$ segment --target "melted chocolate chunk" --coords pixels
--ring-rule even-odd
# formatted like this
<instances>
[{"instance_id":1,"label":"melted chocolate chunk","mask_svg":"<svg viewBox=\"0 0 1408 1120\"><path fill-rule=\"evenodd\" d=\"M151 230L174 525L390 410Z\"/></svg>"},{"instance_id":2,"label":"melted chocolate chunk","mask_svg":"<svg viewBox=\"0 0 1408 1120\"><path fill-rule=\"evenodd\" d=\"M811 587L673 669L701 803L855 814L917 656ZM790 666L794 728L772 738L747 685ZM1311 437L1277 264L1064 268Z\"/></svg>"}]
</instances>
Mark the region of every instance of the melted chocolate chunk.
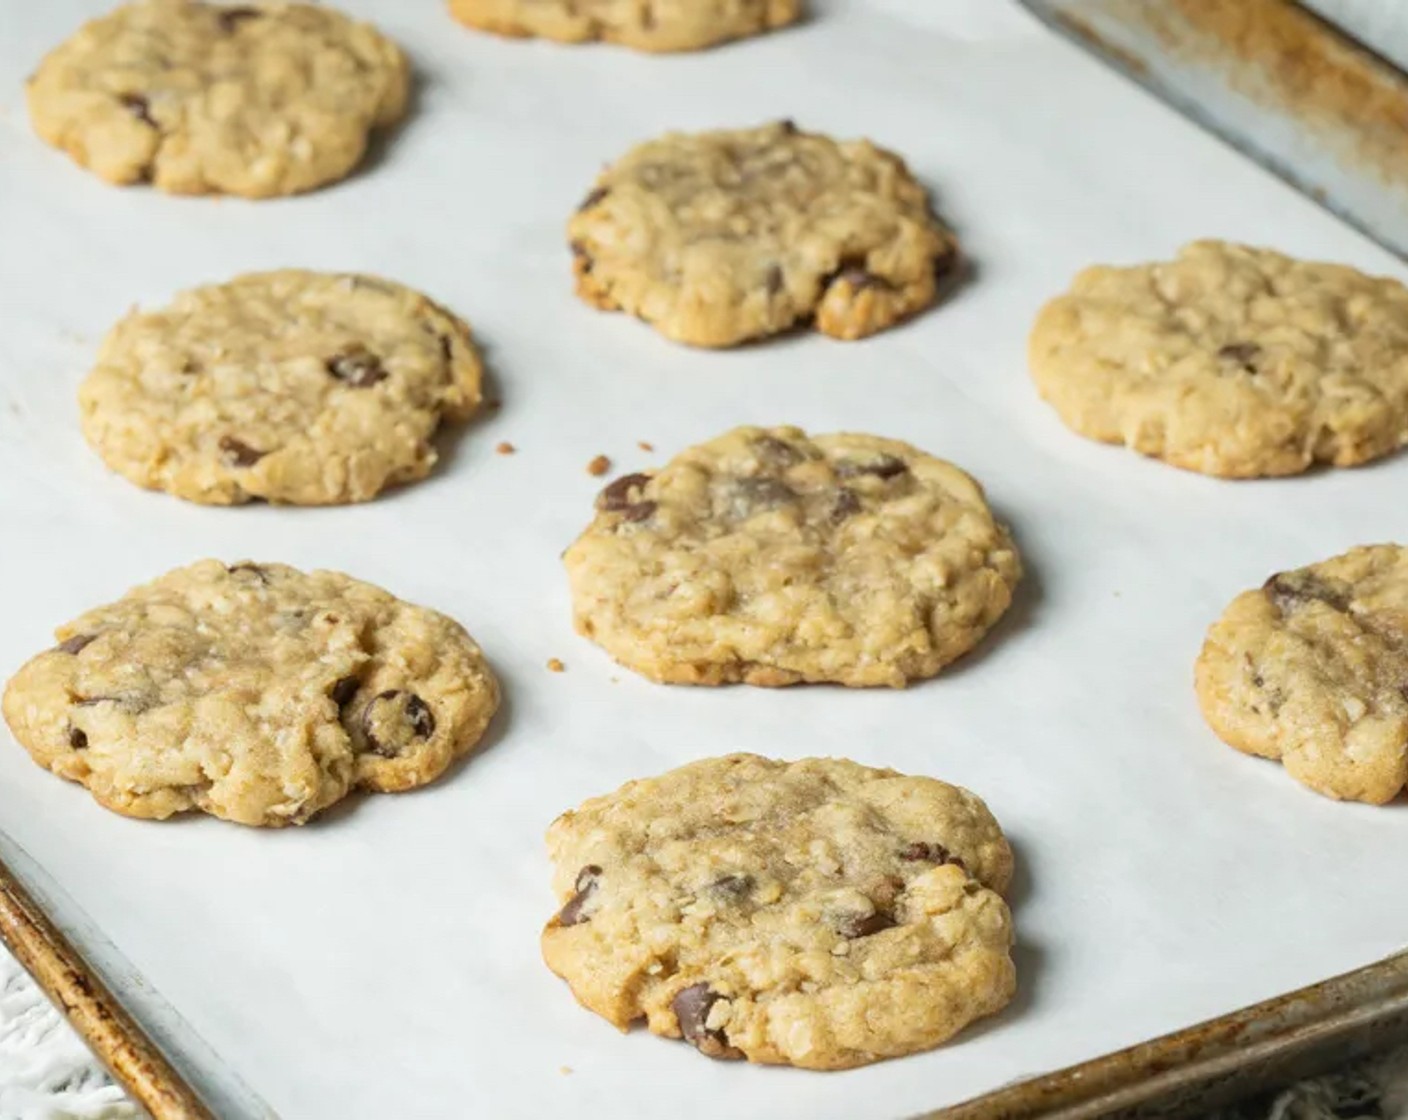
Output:
<instances>
[{"instance_id":1,"label":"melted chocolate chunk","mask_svg":"<svg viewBox=\"0 0 1408 1120\"><path fill-rule=\"evenodd\" d=\"M55 648L59 652L74 655L79 653L96 639L97 635L79 634L66 639Z\"/></svg>"},{"instance_id":2,"label":"melted chocolate chunk","mask_svg":"<svg viewBox=\"0 0 1408 1120\"><path fill-rule=\"evenodd\" d=\"M633 492L640 490L649 482L651 476L640 472L623 476L608 484L599 494L596 501L597 508L603 511L620 512L637 503L638 499Z\"/></svg>"},{"instance_id":3,"label":"melted chocolate chunk","mask_svg":"<svg viewBox=\"0 0 1408 1120\"><path fill-rule=\"evenodd\" d=\"M862 508L862 504L856 493L846 488L842 488L837 491L836 497L831 509L830 518L833 523L838 524L860 512Z\"/></svg>"},{"instance_id":4,"label":"melted chocolate chunk","mask_svg":"<svg viewBox=\"0 0 1408 1120\"><path fill-rule=\"evenodd\" d=\"M368 388L386 379L389 375L378 357L364 346L357 344L326 360L325 367L330 375L352 388Z\"/></svg>"},{"instance_id":5,"label":"melted chocolate chunk","mask_svg":"<svg viewBox=\"0 0 1408 1120\"><path fill-rule=\"evenodd\" d=\"M684 1039L707 1056L720 1059L735 1059L741 1057L741 1053L729 1045L725 1032L720 1029L710 1029L707 1024L710 1010L722 997L713 991L707 983L700 982L683 989L672 998L671 1004Z\"/></svg>"},{"instance_id":6,"label":"melted chocolate chunk","mask_svg":"<svg viewBox=\"0 0 1408 1120\"><path fill-rule=\"evenodd\" d=\"M243 468L253 466L268 453L252 447L237 438L230 436L223 436L219 442L219 446L226 458L233 466Z\"/></svg>"},{"instance_id":7,"label":"melted chocolate chunk","mask_svg":"<svg viewBox=\"0 0 1408 1120\"><path fill-rule=\"evenodd\" d=\"M357 676L351 675L340 679L333 685L329 693L330 697L339 708L345 707L355 696L360 687L361 681Z\"/></svg>"},{"instance_id":8,"label":"melted chocolate chunk","mask_svg":"<svg viewBox=\"0 0 1408 1120\"><path fill-rule=\"evenodd\" d=\"M964 864L961 858L955 856L942 844L935 842L921 842L908 843L898 854L902 860L913 862L929 862L942 865L947 864L964 869Z\"/></svg>"},{"instance_id":9,"label":"melted chocolate chunk","mask_svg":"<svg viewBox=\"0 0 1408 1120\"><path fill-rule=\"evenodd\" d=\"M590 917L583 912L588 901L598 890L599 882L603 869L597 865L586 865L579 872L574 884L575 893L561 909L557 916L557 921L560 926L573 926L590 920Z\"/></svg>"},{"instance_id":10,"label":"melted chocolate chunk","mask_svg":"<svg viewBox=\"0 0 1408 1120\"><path fill-rule=\"evenodd\" d=\"M241 23L261 17L263 13L259 9L248 7L231 7L220 10L217 17L221 30L226 33L232 33Z\"/></svg>"},{"instance_id":11,"label":"melted chocolate chunk","mask_svg":"<svg viewBox=\"0 0 1408 1120\"><path fill-rule=\"evenodd\" d=\"M570 243L570 248L577 264L578 269L583 275L591 273L594 262L590 254L582 242L575 240Z\"/></svg>"},{"instance_id":12,"label":"melted chocolate chunk","mask_svg":"<svg viewBox=\"0 0 1408 1120\"><path fill-rule=\"evenodd\" d=\"M143 95L127 93L119 95L118 100L134 117L153 128L157 127L157 123L150 113L150 103Z\"/></svg>"},{"instance_id":13,"label":"melted chocolate chunk","mask_svg":"<svg viewBox=\"0 0 1408 1120\"><path fill-rule=\"evenodd\" d=\"M768 295L776 295L784 288L784 277L782 269L778 264L774 263L768 266L765 275L765 287Z\"/></svg>"},{"instance_id":14,"label":"melted chocolate chunk","mask_svg":"<svg viewBox=\"0 0 1408 1120\"><path fill-rule=\"evenodd\" d=\"M88 745L88 738L85 732L80 729L75 727L71 727L68 736L68 741L71 748L78 751L87 749Z\"/></svg>"},{"instance_id":15,"label":"melted chocolate chunk","mask_svg":"<svg viewBox=\"0 0 1408 1120\"><path fill-rule=\"evenodd\" d=\"M1347 592L1316 575L1302 570L1279 573L1271 577L1263 586L1263 590L1277 610L1284 615L1314 601L1322 602L1336 611L1346 611L1351 597Z\"/></svg>"},{"instance_id":16,"label":"melted chocolate chunk","mask_svg":"<svg viewBox=\"0 0 1408 1120\"><path fill-rule=\"evenodd\" d=\"M839 916L835 921L836 931L843 937L850 939L864 938L896 926L896 920L889 914L878 909L869 914L848 914Z\"/></svg>"},{"instance_id":17,"label":"melted chocolate chunk","mask_svg":"<svg viewBox=\"0 0 1408 1120\"><path fill-rule=\"evenodd\" d=\"M776 508L794 503L798 497L797 493L785 483L777 479L768 477L745 477L731 480L727 485L725 496L728 516L738 519L746 519Z\"/></svg>"},{"instance_id":18,"label":"melted chocolate chunk","mask_svg":"<svg viewBox=\"0 0 1408 1120\"><path fill-rule=\"evenodd\" d=\"M867 475L872 475L887 481L909 472L908 464L899 457L888 454L881 454L875 458L865 461L843 460L835 467L837 477L850 478Z\"/></svg>"},{"instance_id":19,"label":"melted chocolate chunk","mask_svg":"<svg viewBox=\"0 0 1408 1120\"><path fill-rule=\"evenodd\" d=\"M1221 359L1235 363L1241 366L1248 372L1255 373L1254 359L1261 353L1261 346L1255 342L1244 341L1227 344L1221 347L1216 354Z\"/></svg>"},{"instance_id":20,"label":"melted chocolate chunk","mask_svg":"<svg viewBox=\"0 0 1408 1120\"><path fill-rule=\"evenodd\" d=\"M716 879L705 888L706 892L717 900L729 905L735 905L743 901L752 892L755 882L752 876L744 874L729 874Z\"/></svg>"},{"instance_id":21,"label":"melted chocolate chunk","mask_svg":"<svg viewBox=\"0 0 1408 1120\"><path fill-rule=\"evenodd\" d=\"M228 567L227 571L232 575L247 574L254 576L262 584L267 585L269 581L267 573L263 567L257 564L249 562L242 562Z\"/></svg>"}]
</instances>

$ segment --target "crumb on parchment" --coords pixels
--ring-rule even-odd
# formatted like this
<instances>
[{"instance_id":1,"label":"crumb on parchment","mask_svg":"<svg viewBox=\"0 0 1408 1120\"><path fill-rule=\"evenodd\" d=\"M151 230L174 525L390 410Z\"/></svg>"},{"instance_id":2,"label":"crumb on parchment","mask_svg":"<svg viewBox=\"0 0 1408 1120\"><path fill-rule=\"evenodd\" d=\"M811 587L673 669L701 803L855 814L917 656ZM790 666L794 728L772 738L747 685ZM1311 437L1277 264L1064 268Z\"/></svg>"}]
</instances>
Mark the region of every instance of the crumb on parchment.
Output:
<instances>
[{"instance_id":1,"label":"crumb on parchment","mask_svg":"<svg viewBox=\"0 0 1408 1120\"><path fill-rule=\"evenodd\" d=\"M609 457L603 454L599 454L592 459L587 465L586 469L589 474L599 477L606 474L611 469L611 461Z\"/></svg>"},{"instance_id":2,"label":"crumb on parchment","mask_svg":"<svg viewBox=\"0 0 1408 1120\"><path fill-rule=\"evenodd\" d=\"M656 449L653 444L647 441L642 440L637 442L637 445L640 450L647 452L652 452Z\"/></svg>"},{"instance_id":3,"label":"crumb on parchment","mask_svg":"<svg viewBox=\"0 0 1408 1120\"><path fill-rule=\"evenodd\" d=\"M565 664L559 659L555 657L547 660L547 668L551 671L557 673L565 672Z\"/></svg>"},{"instance_id":4,"label":"crumb on parchment","mask_svg":"<svg viewBox=\"0 0 1408 1120\"><path fill-rule=\"evenodd\" d=\"M495 450L498 454L505 455L510 455L516 453L517 449L511 442L503 441L496 445Z\"/></svg>"}]
</instances>

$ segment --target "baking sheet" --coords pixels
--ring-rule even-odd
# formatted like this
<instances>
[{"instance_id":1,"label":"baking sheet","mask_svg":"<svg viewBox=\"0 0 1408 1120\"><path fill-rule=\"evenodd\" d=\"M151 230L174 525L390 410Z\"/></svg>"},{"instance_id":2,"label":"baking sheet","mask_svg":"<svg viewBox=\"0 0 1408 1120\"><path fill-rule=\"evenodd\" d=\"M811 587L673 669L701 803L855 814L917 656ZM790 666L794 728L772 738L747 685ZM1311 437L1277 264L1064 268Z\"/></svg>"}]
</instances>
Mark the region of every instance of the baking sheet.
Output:
<instances>
[{"instance_id":1,"label":"baking sheet","mask_svg":"<svg viewBox=\"0 0 1408 1120\"><path fill-rule=\"evenodd\" d=\"M1403 533L1408 459L1283 481L1228 484L1075 438L1035 396L1024 368L1025 334L1037 306L1088 261L1162 257L1193 236L1227 236L1394 273L1393 259L1031 20L998 0L818 0L805 27L713 52L677 58L499 40L457 28L437 3L344 0L406 44L423 78L416 115L361 176L306 198L251 204L108 188L29 135L19 85L45 49L105 2L0 0L0 673L46 645L53 626L169 568L209 554L340 568L457 616L481 641L502 676L508 700L484 750L428 791L356 801L303 829L262 833L203 818L156 824L121 819L41 770L0 733L0 824L64 887L66 916L82 911L199 1036L284 1118L599 1115L904 1117L1146 1038L1382 957L1406 941L1405 808L1336 805L1218 744L1197 715L1190 672L1204 629L1234 594L1276 570ZM540 834L556 813L630 778L733 749L790 757L832 753L963 783L984 795L1015 842L1019 994L1007 1011L941 1051L837 1075L714 1063L639 1031L623 1035L581 1010L538 960L537 930L554 909ZM864 430L910 440L975 472L1014 531L1031 572L1010 615L978 652L938 679L905 692L662 688L638 679L573 634L558 554L589 517L596 453L630 471L743 421ZM73 394L105 329L134 302L158 304L182 286L281 265L370 270L416 285L467 315L486 344L505 407L452 441L434 478L366 506L324 510L204 509L134 488L106 471L78 435ZM976 275L948 304L903 328L854 345L806 335L720 354L676 348L634 320L593 311L572 297L562 225L602 162L661 130L745 124L783 116L839 136L867 135L907 155L965 241Z\"/></svg>"}]
</instances>

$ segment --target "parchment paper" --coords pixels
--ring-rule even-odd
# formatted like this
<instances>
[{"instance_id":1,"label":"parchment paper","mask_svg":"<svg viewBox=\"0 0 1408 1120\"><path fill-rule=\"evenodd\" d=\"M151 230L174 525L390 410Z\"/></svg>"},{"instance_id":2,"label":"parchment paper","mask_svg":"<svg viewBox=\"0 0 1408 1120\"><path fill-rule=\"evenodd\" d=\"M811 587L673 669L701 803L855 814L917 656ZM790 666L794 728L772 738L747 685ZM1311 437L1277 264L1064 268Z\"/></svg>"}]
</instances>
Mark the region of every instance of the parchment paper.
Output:
<instances>
[{"instance_id":1,"label":"parchment paper","mask_svg":"<svg viewBox=\"0 0 1408 1120\"><path fill-rule=\"evenodd\" d=\"M427 792L360 800L304 829L269 834L202 818L159 825L122 819L38 768L0 735L0 821L205 1040L284 1117L901 1117L1134 1042L1382 957L1406 939L1405 808L1337 805L1219 744L1198 717L1190 671L1205 628L1233 595L1277 570L1404 533L1408 460L1284 481L1229 484L1185 473L1074 437L1036 397L1024 368L1025 335L1036 308L1086 262L1161 257L1194 236L1224 236L1396 273L1397 262L999 0L818 0L806 26L716 51L678 58L500 40L458 28L435 1L344 0L407 45L423 79L416 115L364 173L335 188L285 202L179 199L103 185L29 134L19 87L42 53L104 2L0 0L0 672L49 643L51 627L171 567L208 555L340 568L461 618L493 657L509 697L486 749ZM937 1052L839 1075L720 1064L639 1031L623 1036L582 1010L538 960L537 931L553 909L541 834L555 814L628 779L733 749L791 757L831 753L960 782L983 794L1014 839L1021 869L1014 893L1021 992L1005 1014ZM1016 607L979 651L936 681L902 692L665 688L638 679L572 633L559 553L590 516L594 454L633 470L743 421L864 430L909 440L974 472L1014 531L1031 570ZM458 437L434 478L361 508L209 510L140 491L106 471L79 436L73 395L104 330L135 301L154 306L189 284L282 265L371 270L422 288L467 315L486 344L506 405ZM630 319L592 311L572 296L562 225L601 163L664 129L739 125L785 116L841 137L866 135L903 153L936 193L976 264L974 279L949 303L902 329L853 345L806 335L726 353L686 351Z\"/></svg>"}]
</instances>

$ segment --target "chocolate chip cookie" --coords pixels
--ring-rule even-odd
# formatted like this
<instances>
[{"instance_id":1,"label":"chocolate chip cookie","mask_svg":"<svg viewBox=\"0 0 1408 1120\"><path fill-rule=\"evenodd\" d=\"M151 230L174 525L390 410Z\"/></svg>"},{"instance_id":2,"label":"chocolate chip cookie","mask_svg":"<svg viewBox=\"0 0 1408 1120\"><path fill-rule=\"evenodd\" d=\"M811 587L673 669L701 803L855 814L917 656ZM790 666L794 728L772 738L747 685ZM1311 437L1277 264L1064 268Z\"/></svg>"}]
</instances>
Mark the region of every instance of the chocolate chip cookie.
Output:
<instances>
[{"instance_id":1,"label":"chocolate chip cookie","mask_svg":"<svg viewBox=\"0 0 1408 1120\"><path fill-rule=\"evenodd\" d=\"M848 1068L932 1048L1007 1003L1015 988L1010 911L1001 896L1011 878L1012 854L994 818L976 795L942 782L829 758L784 762L740 754L701 761L586 802L554 823L547 834L560 909L542 934L544 958L582 1005L623 1029L643 1018L653 1034L684 1039L708 1057L826 1069Z\"/></svg>"},{"instance_id":2,"label":"chocolate chip cookie","mask_svg":"<svg viewBox=\"0 0 1408 1120\"><path fill-rule=\"evenodd\" d=\"M406 59L398 47L374 29L323 6L269 2L233 5L184 0L139 0L87 24L42 60L26 88L34 130L44 139L108 181L119 184L149 181L162 190L180 194L227 193L254 198L294 194L343 178L361 161L371 131L397 122L406 111L410 79Z\"/></svg>"},{"instance_id":3,"label":"chocolate chip cookie","mask_svg":"<svg viewBox=\"0 0 1408 1120\"><path fill-rule=\"evenodd\" d=\"M565 554L577 628L623 664L656 681L713 685L734 682L771 686L808 682L896 686L932 675L975 645L1006 610L1021 573L1020 559L1005 529L994 519L980 486L962 470L900 442L856 433L809 437L799 429L743 427L684 452L659 471L618 477L600 493L595 520Z\"/></svg>"},{"instance_id":4,"label":"chocolate chip cookie","mask_svg":"<svg viewBox=\"0 0 1408 1120\"><path fill-rule=\"evenodd\" d=\"M797 21L803 13L803 0L448 0L453 17L469 26L513 37L541 37L571 43L606 41L652 52L691 51L763 33Z\"/></svg>"},{"instance_id":5,"label":"chocolate chip cookie","mask_svg":"<svg viewBox=\"0 0 1408 1120\"><path fill-rule=\"evenodd\" d=\"M1396 797L1408 781L1408 549L1388 544L1356 548L1326 561L1272 576L1262 588L1240 594L1211 628L1196 665L1196 689L1205 719L1222 739L1240 751L1281 761L1291 776L1317 792L1333 798L1382 804Z\"/></svg>"},{"instance_id":6,"label":"chocolate chip cookie","mask_svg":"<svg viewBox=\"0 0 1408 1120\"><path fill-rule=\"evenodd\" d=\"M859 339L895 324L937 301L941 280L957 266L957 242L933 214L926 192L899 157L866 141L838 142L783 122L752 129L669 135L639 146L602 173L568 225L578 295L595 306L636 315L673 340L697 346L726 347L809 324L837 339Z\"/></svg>"},{"instance_id":7,"label":"chocolate chip cookie","mask_svg":"<svg viewBox=\"0 0 1408 1120\"><path fill-rule=\"evenodd\" d=\"M14 735L41 767L86 786L102 805L129 816L162 819L190 809L256 827L301 824L357 788L394 793L429 783L478 743L498 704L499 688L478 647L458 623L434 611L406 603L373 586L330 571L306 574L285 565L204 561L174 571L58 629L58 645L25 664L5 688L2 712Z\"/></svg>"},{"instance_id":8,"label":"chocolate chip cookie","mask_svg":"<svg viewBox=\"0 0 1408 1120\"><path fill-rule=\"evenodd\" d=\"M285 270L241 276L232 282L188 290L162 311L132 313L110 332L79 395L83 432L108 466L136 484L207 504L235 504L253 500L310 505L365 501L390 485L427 476L438 455L431 439L443 421L464 421L480 403L482 366L468 326L450 312L410 289L375 277Z\"/></svg>"},{"instance_id":9,"label":"chocolate chip cookie","mask_svg":"<svg viewBox=\"0 0 1408 1120\"><path fill-rule=\"evenodd\" d=\"M1030 341L1031 370L1038 388L1072 430L1096 440L1120 444L1187 469L1229 478L1290 475L1318 463L1351 466L1388 454L1408 440L1408 289L1394 279L1368 276L1345 266L1301 261L1270 251L1211 240L1188 244L1173 261L1127 267L1096 266L1079 273L1068 292L1049 303L1038 316Z\"/></svg>"}]
</instances>

